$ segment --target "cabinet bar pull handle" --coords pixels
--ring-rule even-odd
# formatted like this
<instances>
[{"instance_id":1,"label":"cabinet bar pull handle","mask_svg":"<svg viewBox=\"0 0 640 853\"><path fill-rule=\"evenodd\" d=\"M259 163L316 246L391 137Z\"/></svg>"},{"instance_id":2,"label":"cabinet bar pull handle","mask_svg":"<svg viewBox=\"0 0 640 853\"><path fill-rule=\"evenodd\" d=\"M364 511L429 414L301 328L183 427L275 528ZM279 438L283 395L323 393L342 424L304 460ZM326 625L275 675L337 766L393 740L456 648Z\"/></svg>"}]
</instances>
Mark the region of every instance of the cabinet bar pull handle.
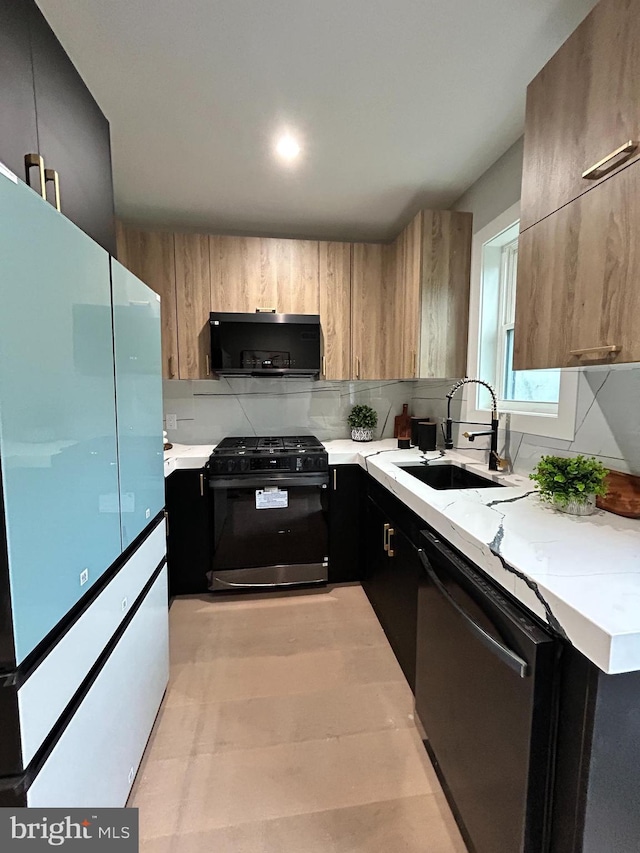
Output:
<instances>
[{"instance_id":1,"label":"cabinet bar pull handle","mask_svg":"<svg viewBox=\"0 0 640 853\"><path fill-rule=\"evenodd\" d=\"M570 355L580 357L583 355L591 353L597 353L601 352L605 354L614 354L620 352L622 346L616 345L602 345L604 346L599 346L570 350Z\"/></svg>"},{"instance_id":2,"label":"cabinet bar pull handle","mask_svg":"<svg viewBox=\"0 0 640 853\"><path fill-rule=\"evenodd\" d=\"M322 359L322 374L325 379L326 377L326 358L323 354Z\"/></svg>"},{"instance_id":3,"label":"cabinet bar pull handle","mask_svg":"<svg viewBox=\"0 0 640 853\"><path fill-rule=\"evenodd\" d=\"M355 378L358 379L360 378L360 360L357 356L355 359Z\"/></svg>"},{"instance_id":4,"label":"cabinet bar pull handle","mask_svg":"<svg viewBox=\"0 0 640 853\"><path fill-rule=\"evenodd\" d=\"M333 473L333 487L334 491L337 491L337 468L334 468Z\"/></svg>"},{"instance_id":5,"label":"cabinet bar pull handle","mask_svg":"<svg viewBox=\"0 0 640 853\"><path fill-rule=\"evenodd\" d=\"M200 493L201 497L204 497L204 474L200 473L199 477L200 485Z\"/></svg>"},{"instance_id":6,"label":"cabinet bar pull handle","mask_svg":"<svg viewBox=\"0 0 640 853\"><path fill-rule=\"evenodd\" d=\"M388 545L387 552L388 550L388 556L391 558L395 556L395 552L392 546L391 537L395 535L395 530L391 526L388 531L387 541Z\"/></svg>"},{"instance_id":7,"label":"cabinet bar pull handle","mask_svg":"<svg viewBox=\"0 0 640 853\"><path fill-rule=\"evenodd\" d=\"M386 553L389 549L388 538L388 533L390 529L390 524L384 522L383 529L383 548Z\"/></svg>"},{"instance_id":8,"label":"cabinet bar pull handle","mask_svg":"<svg viewBox=\"0 0 640 853\"><path fill-rule=\"evenodd\" d=\"M25 155L25 164L26 182L28 186L32 186L30 178L30 169L35 166L37 166L39 170L40 182L40 193L42 198L46 200L46 187L44 162L43 157L35 153L30 153Z\"/></svg>"},{"instance_id":9,"label":"cabinet bar pull handle","mask_svg":"<svg viewBox=\"0 0 640 853\"><path fill-rule=\"evenodd\" d=\"M417 377L417 351L413 351L412 358L412 369L414 378Z\"/></svg>"},{"instance_id":10,"label":"cabinet bar pull handle","mask_svg":"<svg viewBox=\"0 0 640 853\"><path fill-rule=\"evenodd\" d=\"M615 150L582 173L582 179L598 179L612 169L620 165L634 153L640 144L638 141L630 140ZM615 163L611 163L607 168L601 168L620 155L626 155L619 161Z\"/></svg>"},{"instance_id":11,"label":"cabinet bar pull handle","mask_svg":"<svg viewBox=\"0 0 640 853\"><path fill-rule=\"evenodd\" d=\"M52 181L54 188L54 205L57 211L61 213L60 198L59 176L56 170L49 169L45 169L45 184ZM46 196L46 190L45 192L45 198Z\"/></svg>"},{"instance_id":12,"label":"cabinet bar pull handle","mask_svg":"<svg viewBox=\"0 0 640 853\"><path fill-rule=\"evenodd\" d=\"M175 356L171 355L168 358L168 363L169 377L172 378L175 376L174 365L174 357Z\"/></svg>"},{"instance_id":13,"label":"cabinet bar pull handle","mask_svg":"<svg viewBox=\"0 0 640 853\"><path fill-rule=\"evenodd\" d=\"M211 372L210 367L210 357L208 353L205 357L206 367L206 375L210 375Z\"/></svg>"}]
</instances>

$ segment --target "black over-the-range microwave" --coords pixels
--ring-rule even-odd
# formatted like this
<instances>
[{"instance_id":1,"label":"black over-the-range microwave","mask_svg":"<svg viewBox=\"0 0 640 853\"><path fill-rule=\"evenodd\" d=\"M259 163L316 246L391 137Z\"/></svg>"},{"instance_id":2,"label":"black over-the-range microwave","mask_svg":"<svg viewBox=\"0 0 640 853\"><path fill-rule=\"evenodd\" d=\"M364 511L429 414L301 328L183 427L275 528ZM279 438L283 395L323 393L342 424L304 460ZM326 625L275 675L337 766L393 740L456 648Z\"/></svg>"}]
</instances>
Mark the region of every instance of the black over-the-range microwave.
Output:
<instances>
[{"instance_id":1,"label":"black over-the-range microwave","mask_svg":"<svg viewBox=\"0 0 640 853\"><path fill-rule=\"evenodd\" d=\"M282 314L258 312L254 314L244 313L211 312L210 317L211 345L211 369L221 375L273 376L306 376L317 378L320 372L321 356L321 331L319 315Z\"/></svg>"}]
</instances>

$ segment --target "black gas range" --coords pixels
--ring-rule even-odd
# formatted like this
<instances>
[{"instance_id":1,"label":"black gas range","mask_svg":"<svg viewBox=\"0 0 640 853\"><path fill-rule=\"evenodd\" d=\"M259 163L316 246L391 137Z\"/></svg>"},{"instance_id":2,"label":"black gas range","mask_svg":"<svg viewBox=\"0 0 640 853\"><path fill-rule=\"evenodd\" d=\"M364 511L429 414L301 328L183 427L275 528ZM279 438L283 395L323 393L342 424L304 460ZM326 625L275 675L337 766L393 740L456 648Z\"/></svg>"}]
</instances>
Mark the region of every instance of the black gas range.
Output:
<instances>
[{"instance_id":1,"label":"black gas range","mask_svg":"<svg viewBox=\"0 0 640 853\"><path fill-rule=\"evenodd\" d=\"M217 445L210 457L209 468L210 475L247 474L269 471L295 473L328 471L328 455L323 445L315 436L251 437L237 437L233 436L224 439Z\"/></svg>"},{"instance_id":2,"label":"black gas range","mask_svg":"<svg viewBox=\"0 0 640 853\"><path fill-rule=\"evenodd\" d=\"M249 437L232 436L224 439L215 447L208 464L208 482L213 496L213 557L211 570L208 574L210 591L247 591L326 583L328 574L328 453L315 436Z\"/></svg>"}]
</instances>

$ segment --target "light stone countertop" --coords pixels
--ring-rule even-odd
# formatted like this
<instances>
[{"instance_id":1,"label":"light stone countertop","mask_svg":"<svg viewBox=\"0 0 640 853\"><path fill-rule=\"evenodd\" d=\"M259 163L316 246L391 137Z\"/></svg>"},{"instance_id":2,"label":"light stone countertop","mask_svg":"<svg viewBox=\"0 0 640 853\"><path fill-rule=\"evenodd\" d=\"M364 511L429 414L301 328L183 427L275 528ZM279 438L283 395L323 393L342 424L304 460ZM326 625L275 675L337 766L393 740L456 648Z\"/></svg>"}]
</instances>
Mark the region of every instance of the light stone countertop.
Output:
<instances>
[{"instance_id":1,"label":"light stone countertop","mask_svg":"<svg viewBox=\"0 0 640 853\"><path fill-rule=\"evenodd\" d=\"M193 469L198 469L203 467L208 461L211 453L216 445L190 445L174 444L172 448L164 451L164 474L165 478L171 474L174 470Z\"/></svg>"},{"instance_id":2,"label":"light stone countertop","mask_svg":"<svg viewBox=\"0 0 640 853\"><path fill-rule=\"evenodd\" d=\"M430 457L430 464L453 462L488 477L487 468L452 450L443 458L436 452L423 455L416 449L398 450L395 438L363 444L344 439L325 442L331 465L358 464L461 552L532 611L565 635L583 654L607 674L640 670L640 520L628 519L599 510L589 517L575 517L559 513L538 498L529 479L519 475L491 474L505 484L504 489L435 490L396 466L418 462ZM214 446L176 446L165 454L165 474L168 462L178 468L198 468L205 464Z\"/></svg>"}]
</instances>

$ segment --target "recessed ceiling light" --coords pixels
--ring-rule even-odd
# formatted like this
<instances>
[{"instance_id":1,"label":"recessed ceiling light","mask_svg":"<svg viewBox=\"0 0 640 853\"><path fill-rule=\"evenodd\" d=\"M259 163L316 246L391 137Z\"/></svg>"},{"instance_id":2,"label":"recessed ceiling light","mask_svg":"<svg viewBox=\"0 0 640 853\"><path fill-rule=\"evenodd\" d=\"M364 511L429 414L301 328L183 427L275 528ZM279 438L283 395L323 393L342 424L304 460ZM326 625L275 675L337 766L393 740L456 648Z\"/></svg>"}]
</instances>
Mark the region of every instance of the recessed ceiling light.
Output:
<instances>
[{"instance_id":1,"label":"recessed ceiling light","mask_svg":"<svg viewBox=\"0 0 640 853\"><path fill-rule=\"evenodd\" d=\"M276 152L281 159L287 162L294 161L299 155L301 151L300 143L289 133L286 133L279 137L276 146Z\"/></svg>"}]
</instances>

